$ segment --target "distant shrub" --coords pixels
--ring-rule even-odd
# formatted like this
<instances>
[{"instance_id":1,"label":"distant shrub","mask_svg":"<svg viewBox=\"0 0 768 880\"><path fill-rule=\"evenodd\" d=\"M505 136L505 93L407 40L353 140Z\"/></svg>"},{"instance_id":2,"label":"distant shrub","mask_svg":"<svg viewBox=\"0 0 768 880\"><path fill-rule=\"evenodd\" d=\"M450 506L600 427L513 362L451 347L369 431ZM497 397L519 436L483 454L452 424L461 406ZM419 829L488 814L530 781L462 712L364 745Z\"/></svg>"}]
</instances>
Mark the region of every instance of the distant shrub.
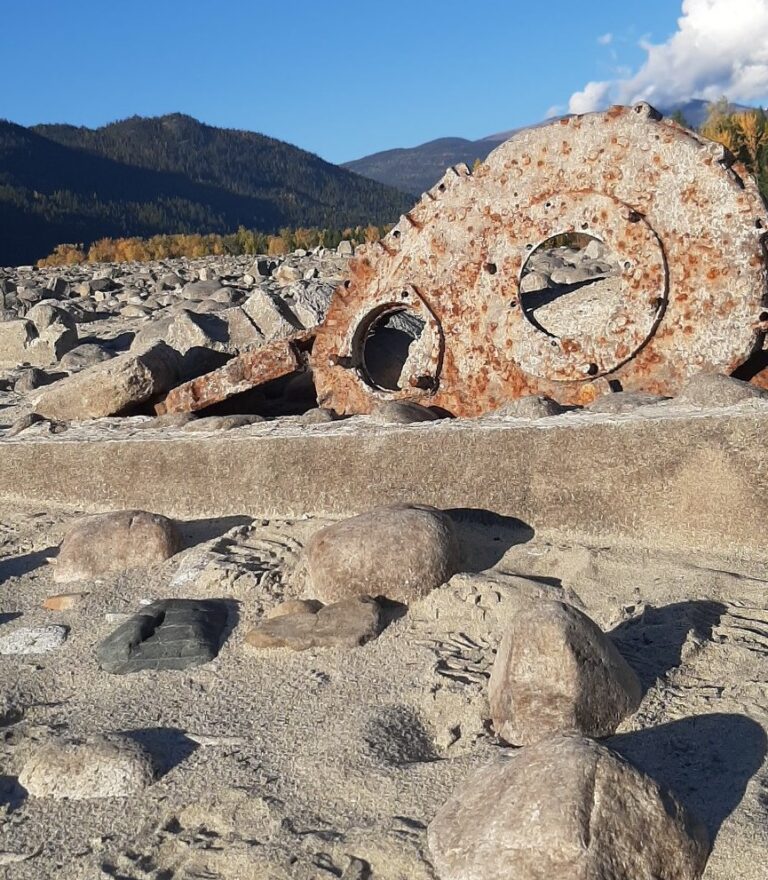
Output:
<instances>
[{"instance_id":1,"label":"distant shrub","mask_svg":"<svg viewBox=\"0 0 768 880\"><path fill-rule=\"evenodd\" d=\"M190 234L158 235L150 237L104 238L93 242L86 250L83 245L65 244L57 245L52 254L38 261L38 266L57 266L104 262L133 262L168 259L182 257L195 258L214 255L266 254L276 256L301 248L309 250L319 246L330 248L336 247L341 240L349 240L358 244L377 241L392 227L369 225L340 230L311 228L281 229L278 235L270 235L241 227L236 232L227 235L213 234Z\"/></svg>"}]
</instances>

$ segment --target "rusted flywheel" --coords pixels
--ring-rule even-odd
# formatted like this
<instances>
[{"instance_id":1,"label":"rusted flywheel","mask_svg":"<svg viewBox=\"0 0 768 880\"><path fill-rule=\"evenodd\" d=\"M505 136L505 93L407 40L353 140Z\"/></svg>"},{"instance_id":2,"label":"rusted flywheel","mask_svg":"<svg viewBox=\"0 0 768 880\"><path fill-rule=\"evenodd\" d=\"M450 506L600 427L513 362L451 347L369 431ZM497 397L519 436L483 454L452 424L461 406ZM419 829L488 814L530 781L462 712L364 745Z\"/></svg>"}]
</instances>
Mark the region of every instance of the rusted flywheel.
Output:
<instances>
[{"instance_id":1,"label":"rusted flywheel","mask_svg":"<svg viewBox=\"0 0 768 880\"><path fill-rule=\"evenodd\" d=\"M398 224L386 238L350 263L350 279L335 293L325 322L318 330L310 360L320 403L343 413L367 413L381 400L409 399L465 417L491 411L522 395L544 394L564 403L587 403L610 388L673 394L690 374L701 371L734 372L760 350L768 327L768 272L765 248L768 216L754 181L724 148L664 119L645 102L600 113L568 118L521 132L495 150L473 175L464 165L451 170ZM616 295L595 312L593 321L574 321L574 331L548 332L532 319L519 285L526 261L542 242L566 233L581 233L602 241L617 260ZM401 384L371 369L366 350L374 329L389 317L421 328L420 338L407 353L408 366Z\"/></svg>"}]
</instances>

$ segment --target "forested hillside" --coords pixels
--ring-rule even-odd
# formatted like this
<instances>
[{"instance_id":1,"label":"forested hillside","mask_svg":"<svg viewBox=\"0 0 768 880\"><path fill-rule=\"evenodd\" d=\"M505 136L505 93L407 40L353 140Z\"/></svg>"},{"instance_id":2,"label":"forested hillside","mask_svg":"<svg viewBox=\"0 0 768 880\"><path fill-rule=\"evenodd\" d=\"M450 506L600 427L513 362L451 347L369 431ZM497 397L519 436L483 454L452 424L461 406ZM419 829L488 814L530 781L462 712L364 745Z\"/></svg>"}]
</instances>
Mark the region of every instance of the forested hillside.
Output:
<instances>
[{"instance_id":1,"label":"forested hillside","mask_svg":"<svg viewBox=\"0 0 768 880\"><path fill-rule=\"evenodd\" d=\"M240 227L276 233L280 228L306 226L338 228L392 222L409 207L411 199L392 189L338 167L286 143L254 133L213 128L181 114L149 119L135 117L94 130L63 125L26 128L0 120L0 265L33 262L63 242L89 243L104 237L146 236L171 233L229 233Z\"/></svg>"}]
</instances>

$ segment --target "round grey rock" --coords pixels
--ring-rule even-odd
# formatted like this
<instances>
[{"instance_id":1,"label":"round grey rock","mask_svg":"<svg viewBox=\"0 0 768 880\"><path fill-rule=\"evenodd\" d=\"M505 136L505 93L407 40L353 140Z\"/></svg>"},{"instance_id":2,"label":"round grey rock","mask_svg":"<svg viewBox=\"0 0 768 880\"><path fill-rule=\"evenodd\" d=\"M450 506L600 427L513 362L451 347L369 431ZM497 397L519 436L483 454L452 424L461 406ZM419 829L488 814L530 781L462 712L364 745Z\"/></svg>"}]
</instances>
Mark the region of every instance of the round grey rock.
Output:
<instances>
[{"instance_id":1,"label":"round grey rock","mask_svg":"<svg viewBox=\"0 0 768 880\"><path fill-rule=\"evenodd\" d=\"M433 589L447 582L458 569L460 554L459 544L453 523L444 512L429 506L398 504L379 508L321 529L312 536L307 547L308 570L316 596L327 603L356 596L383 597L407 604L426 595Z\"/></svg>"},{"instance_id":2,"label":"round grey rock","mask_svg":"<svg viewBox=\"0 0 768 880\"><path fill-rule=\"evenodd\" d=\"M494 729L501 739L513 745L526 745L558 733L579 733L599 738L614 733L622 719L637 709L642 698L642 688L637 677L610 640L587 615L566 603L542 600L521 608L511 620L495 659L489 684L489 699Z\"/></svg>"},{"instance_id":3,"label":"round grey rock","mask_svg":"<svg viewBox=\"0 0 768 880\"><path fill-rule=\"evenodd\" d=\"M710 851L706 831L669 792L607 748L583 737L558 737L508 753L471 776L440 809L428 827L428 845L439 880L652 880L700 880Z\"/></svg>"},{"instance_id":4,"label":"round grey rock","mask_svg":"<svg viewBox=\"0 0 768 880\"><path fill-rule=\"evenodd\" d=\"M181 549L181 538L173 522L162 515L136 510L126 510L80 518L71 526L60 546L54 572L55 582L69 582L98 577L130 569L143 568L165 561Z\"/></svg>"},{"instance_id":5,"label":"round grey rock","mask_svg":"<svg viewBox=\"0 0 768 880\"><path fill-rule=\"evenodd\" d=\"M93 342L86 342L81 345L76 346L65 354L59 362L62 369L67 370L71 373L77 372L77 370L83 370L87 367L91 367L95 364L100 364L113 358L114 354L110 351Z\"/></svg>"}]
</instances>

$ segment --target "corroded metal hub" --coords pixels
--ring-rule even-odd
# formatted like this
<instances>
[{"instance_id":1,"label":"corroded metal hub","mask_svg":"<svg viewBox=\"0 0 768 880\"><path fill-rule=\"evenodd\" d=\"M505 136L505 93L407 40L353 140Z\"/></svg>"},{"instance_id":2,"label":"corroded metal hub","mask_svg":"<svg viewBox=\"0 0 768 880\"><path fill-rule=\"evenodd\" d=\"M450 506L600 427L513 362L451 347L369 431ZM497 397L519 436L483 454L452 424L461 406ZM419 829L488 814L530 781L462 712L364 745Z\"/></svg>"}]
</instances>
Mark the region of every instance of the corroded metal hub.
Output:
<instances>
[{"instance_id":1,"label":"corroded metal hub","mask_svg":"<svg viewBox=\"0 0 768 880\"><path fill-rule=\"evenodd\" d=\"M325 323L319 328L310 360L320 403L343 413L369 412L380 400L409 399L459 415L477 415L526 394L545 394L565 403L586 403L610 388L673 394L691 373L704 370L732 373L761 348L768 325L768 274L764 244L768 217L754 180L723 148L661 117L643 102L633 107L615 107L604 113L572 117L521 132L495 150L473 176L465 166L453 168L384 239L350 262L350 277L333 298ZM528 257L545 240L564 233L582 233L599 239L612 251L620 266L615 297L586 325L575 322L572 331L554 334L537 324L523 308L519 283ZM365 365L365 342L378 316L407 308L424 321L424 330L395 388L375 383Z\"/></svg>"}]
</instances>

